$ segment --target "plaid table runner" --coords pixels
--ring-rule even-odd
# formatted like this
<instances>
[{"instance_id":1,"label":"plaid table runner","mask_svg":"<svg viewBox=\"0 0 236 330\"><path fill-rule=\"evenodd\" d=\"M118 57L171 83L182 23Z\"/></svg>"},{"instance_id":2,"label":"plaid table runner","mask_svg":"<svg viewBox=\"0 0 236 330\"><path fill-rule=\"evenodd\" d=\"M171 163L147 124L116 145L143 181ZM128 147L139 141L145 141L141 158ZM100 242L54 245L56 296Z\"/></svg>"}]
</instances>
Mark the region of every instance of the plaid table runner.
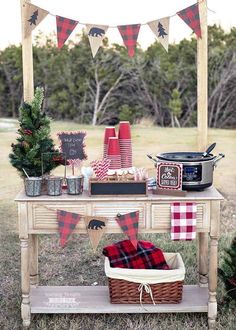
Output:
<instances>
[{"instance_id":1,"label":"plaid table runner","mask_svg":"<svg viewBox=\"0 0 236 330\"><path fill-rule=\"evenodd\" d=\"M171 204L171 239L174 240L186 240L186 241L195 239L196 237L196 214L197 208L196 203L192 202L183 203L177 202L175 202Z\"/></svg>"},{"instance_id":2,"label":"plaid table runner","mask_svg":"<svg viewBox=\"0 0 236 330\"><path fill-rule=\"evenodd\" d=\"M138 269L164 269L168 271L169 267L165 260L162 250L156 247L150 242L146 241L141 241L143 240L138 241L137 251L130 240L123 240L112 245L108 246L103 249L103 254L109 258L111 268L112 267Z\"/></svg>"}]
</instances>

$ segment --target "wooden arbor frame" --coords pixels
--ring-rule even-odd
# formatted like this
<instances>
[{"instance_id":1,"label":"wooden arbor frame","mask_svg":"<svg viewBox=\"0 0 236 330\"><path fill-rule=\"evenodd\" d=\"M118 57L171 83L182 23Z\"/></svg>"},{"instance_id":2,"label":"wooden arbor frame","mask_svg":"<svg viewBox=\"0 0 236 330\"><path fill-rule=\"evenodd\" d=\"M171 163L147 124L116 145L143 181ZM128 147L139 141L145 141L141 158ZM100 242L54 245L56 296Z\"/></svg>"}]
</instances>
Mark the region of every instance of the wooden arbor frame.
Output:
<instances>
[{"instance_id":1,"label":"wooden arbor frame","mask_svg":"<svg viewBox=\"0 0 236 330\"><path fill-rule=\"evenodd\" d=\"M197 39L197 97L198 139L198 149L201 151L205 150L208 142L208 54L207 47L208 43L207 22L207 0L198 0L201 23L202 37ZM24 4L26 0L20 0L21 5L22 39L22 48L23 70L23 81L24 101L31 101L34 95L33 66L32 41L32 34L26 37L24 34L24 26L25 8ZM28 4L31 0L27 0Z\"/></svg>"}]
</instances>

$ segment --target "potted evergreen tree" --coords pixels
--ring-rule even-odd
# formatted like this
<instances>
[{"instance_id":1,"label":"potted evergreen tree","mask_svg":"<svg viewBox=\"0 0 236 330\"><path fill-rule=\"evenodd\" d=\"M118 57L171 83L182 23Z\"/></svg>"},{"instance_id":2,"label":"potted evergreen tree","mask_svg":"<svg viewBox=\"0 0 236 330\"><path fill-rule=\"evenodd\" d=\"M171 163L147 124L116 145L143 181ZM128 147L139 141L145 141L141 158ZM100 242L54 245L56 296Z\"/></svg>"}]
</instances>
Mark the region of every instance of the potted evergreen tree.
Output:
<instances>
[{"instance_id":1,"label":"potted evergreen tree","mask_svg":"<svg viewBox=\"0 0 236 330\"><path fill-rule=\"evenodd\" d=\"M43 88L36 88L34 99L32 102L24 102L20 108L20 114L19 121L20 127L18 130L17 142L11 144L12 150L9 156L12 166L16 168L22 178L26 178L26 172L32 181L38 181L38 188L40 185L42 180L41 176L45 174L49 174L51 170L57 167L58 165L63 164L63 158L60 153L56 148L50 135L50 119L42 110L42 106L44 94ZM40 194L39 190L33 194L33 196ZM43 156L43 167L42 164L42 154ZM32 188L34 185L32 182L31 184Z\"/></svg>"}]
</instances>

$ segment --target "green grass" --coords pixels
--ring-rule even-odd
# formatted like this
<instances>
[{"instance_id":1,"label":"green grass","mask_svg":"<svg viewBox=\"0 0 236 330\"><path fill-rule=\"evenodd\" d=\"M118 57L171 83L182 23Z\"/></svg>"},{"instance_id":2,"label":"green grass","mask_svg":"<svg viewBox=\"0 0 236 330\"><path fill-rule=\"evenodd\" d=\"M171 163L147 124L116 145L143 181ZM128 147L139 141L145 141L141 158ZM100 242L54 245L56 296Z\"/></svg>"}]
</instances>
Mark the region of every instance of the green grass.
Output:
<instances>
[{"instance_id":1,"label":"green grass","mask_svg":"<svg viewBox=\"0 0 236 330\"><path fill-rule=\"evenodd\" d=\"M6 330L21 329L20 304L20 252L17 231L17 209L13 201L14 197L21 187L22 183L16 172L8 163L8 156L11 144L15 139L15 130L8 131L2 130L0 134L0 247L0 329ZM102 246L109 244L124 237L121 235L106 235L104 239L100 244L97 252L93 253L86 235L73 236L66 249L62 250L58 245L58 235L47 236L41 235L40 240L40 255L39 259L40 275L40 285L90 285L95 282L106 284L103 267ZM207 314L171 314L97 315L33 315L30 329L51 330L79 330L113 330L128 329L143 330L168 329L172 330L207 329ZM210 130L210 142L217 142L216 152L225 152L226 156L215 171L215 184L227 199L222 204L222 234L219 246L219 255L221 263L224 248L228 246L236 229L236 212L235 191L236 175L235 171L236 155L236 135L234 130ZM177 129L137 126L132 129L135 165L150 168L150 173L154 172L152 164L146 157L146 153L156 154L162 151L173 150L196 150L196 129L189 128L183 129ZM196 283L197 278L195 242L188 243L171 242L168 235L142 235L142 238L151 240L165 251L179 251L182 255L187 268L186 283ZM56 132L73 129L84 130L88 133L86 142L89 159L86 163L101 156L102 150L103 127L79 126L74 123L56 122L52 126L53 135L56 139ZM223 289L223 284L219 280L218 287L218 293L219 311L217 321L217 329L224 330L236 330L235 320L236 316L235 310L228 311L224 306Z\"/></svg>"}]
</instances>

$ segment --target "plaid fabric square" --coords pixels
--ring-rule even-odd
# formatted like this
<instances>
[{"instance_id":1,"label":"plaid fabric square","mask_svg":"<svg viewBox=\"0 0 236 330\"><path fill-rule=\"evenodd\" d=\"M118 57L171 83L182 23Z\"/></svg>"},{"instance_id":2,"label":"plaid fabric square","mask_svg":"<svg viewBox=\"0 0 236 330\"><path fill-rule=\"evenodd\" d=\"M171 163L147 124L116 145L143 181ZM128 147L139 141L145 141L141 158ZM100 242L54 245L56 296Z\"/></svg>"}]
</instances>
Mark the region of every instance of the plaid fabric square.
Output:
<instances>
[{"instance_id":1,"label":"plaid fabric square","mask_svg":"<svg viewBox=\"0 0 236 330\"><path fill-rule=\"evenodd\" d=\"M72 32L77 25L78 23L79 22L71 19L68 19L60 16L56 16L57 30L57 36L58 44L58 48L61 48Z\"/></svg>"},{"instance_id":2,"label":"plaid fabric square","mask_svg":"<svg viewBox=\"0 0 236 330\"><path fill-rule=\"evenodd\" d=\"M201 26L200 22L199 9L198 4L195 4L182 10L178 12L177 13L180 18L194 31L198 38L201 38Z\"/></svg>"},{"instance_id":3,"label":"plaid fabric square","mask_svg":"<svg viewBox=\"0 0 236 330\"><path fill-rule=\"evenodd\" d=\"M128 54L131 58L132 57L135 55L135 50L137 42L137 40L141 24L135 24L133 25L124 25L118 26L118 29L122 37L124 43L128 50Z\"/></svg>"},{"instance_id":4,"label":"plaid fabric square","mask_svg":"<svg viewBox=\"0 0 236 330\"><path fill-rule=\"evenodd\" d=\"M186 240L186 241L195 239L196 237L196 214L197 208L196 203L192 202L183 203L175 202L171 204L171 239L174 240Z\"/></svg>"},{"instance_id":5,"label":"plaid fabric square","mask_svg":"<svg viewBox=\"0 0 236 330\"><path fill-rule=\"evenodd\" d=\"M59 228L60 238L60 244L63 248L72 232L81 218L82 217L78 214L61 210L57 210L57 219Z\"/></svg>"},{"instance_id":6,"label":"plaid fabric square","mask_svg":"<svg viewBox=\"0 0 236 330\"><path fill-rule=\"evenodd\" d=\"M122 215L118 214L116 218L117 223L118 223L122 230L129 238L134 247L137 248L137 236L138 232L139 216L139 211L135 211L127 214Z\"/></svg>"},{"instance_id":7,"label":"plaid fabric square","mask_svg":"<svg viewBox=\"0 0 236 330\"><path fill-rule=\"evenodd\" d=\"M112 245L108 246L103 249L103 254L109 258L111 268L112 267L122 268L141 269L164 269L168 271L169 267L165 260L162 250L154 246L151 242L145 241L138 241L137 250L133 245L130 240L123 240Z\"/></svg>"}]
</instances>

